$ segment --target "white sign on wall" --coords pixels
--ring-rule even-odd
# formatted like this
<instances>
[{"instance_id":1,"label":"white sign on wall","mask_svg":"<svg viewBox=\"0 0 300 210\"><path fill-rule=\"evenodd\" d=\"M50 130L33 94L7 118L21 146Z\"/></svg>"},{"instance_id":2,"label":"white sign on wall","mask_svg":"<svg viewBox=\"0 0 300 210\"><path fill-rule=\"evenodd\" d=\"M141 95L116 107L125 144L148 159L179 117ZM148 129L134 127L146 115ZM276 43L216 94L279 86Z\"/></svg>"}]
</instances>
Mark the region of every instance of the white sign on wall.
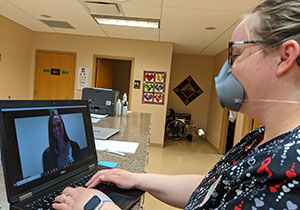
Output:
<instances>
[{"instance_id":1,"label":"white sign on wall","mask_svg":"<svg viewBox=\"0 0 300 210\"><path fill-rule=\"evenodd\" d=\"M85 67L79 67L78 75L78 79L77 88L78 90L82 90L84 87L88 87L89 83L89 68Z\"/></svg>"}]
</instances>

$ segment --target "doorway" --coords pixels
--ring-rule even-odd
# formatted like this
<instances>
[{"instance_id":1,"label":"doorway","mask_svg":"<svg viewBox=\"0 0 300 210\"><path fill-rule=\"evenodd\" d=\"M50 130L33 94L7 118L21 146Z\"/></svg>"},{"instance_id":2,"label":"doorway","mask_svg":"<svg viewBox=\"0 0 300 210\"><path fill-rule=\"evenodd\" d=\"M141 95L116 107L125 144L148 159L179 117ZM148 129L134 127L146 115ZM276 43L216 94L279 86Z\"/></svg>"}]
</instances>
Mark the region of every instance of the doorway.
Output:
<instances>
[{"instance_id":1,"label":"doorway","mask_svg":"<svg viewBox=\"0 0 300 210\"><path fill-rule=\"evenodd\" d=\"M228 122L227 135L226 146L225 153L229 151L233 146L234 140L235 129L236 121L236 114L235 112L235 116L231 116L233 115L232 112L229 111L229 115L232 115L228 117Z\"/></svg>"},{"instance_id":2,"label":"doorway","mask_svg":"<svg viewBox=\"0 0 300 210\"><path fill-rule=\"evenodd\" d=\"M34 94L34 99L73 99L73 94L75 65L75 61L76 53L55 52L47 51L42 51L38 50L36 53L35 83Z\"/></svg>"},{"instance_id":3,"label":"doorway","mask_svg":"<svg viewBox=\"0 0 300 210\"><path fill-rule=\"evenodd\" d=\"M96 57L96 61L95 82L95 87L98 88L105 88L109 89L118 90L119 92L119 98L123 99L122 98L123 94L126 93L128 98L130 99L130 97L131 93L130 88L132 68L132 60L127 59L107 58L100 57ZM130 100L129 101L129 109L130 107Z\"/></svg>"}]
</instances>

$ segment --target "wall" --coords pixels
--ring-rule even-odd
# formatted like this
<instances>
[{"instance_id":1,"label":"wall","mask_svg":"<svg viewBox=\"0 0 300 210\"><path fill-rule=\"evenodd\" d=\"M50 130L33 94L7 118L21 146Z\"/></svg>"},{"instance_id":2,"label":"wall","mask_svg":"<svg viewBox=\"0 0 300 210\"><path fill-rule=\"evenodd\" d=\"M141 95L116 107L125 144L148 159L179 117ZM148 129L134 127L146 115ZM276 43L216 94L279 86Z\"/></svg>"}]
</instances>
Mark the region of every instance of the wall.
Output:
<instances>
[{"instance_id":1,"label":"wall","mask_svg":"<svg viewBox=\"0 0 300 210\"><path fill-rule=\"evenodd\" d=\"M166 90L168 90L171 67L171 63L173 47L172 43L118 39L107 38L87 36L73 35L50 33L34 32L31 57L31 67L30 78L31 90L33 89L34 79L34 64L35 52L37 49L42 50L46 50L74 52L77 54L76 67L76 72L78 71L78 67L88 67L89 69L94 71L95 66L93 66L94 59L94 55L117 57L125 57L134 59L134 63L131 80L139 80L143 81L143 70L163 71L167 72L167 79ZM131 100L131 111L151 113L151 135L150 142L153 144L163 145L164 137L164 128L167 105L160 105L142 104L142 89L133 89L133 83L131 83L129 100ZM75 83L74 98L81 98L81 91L77 89L76 84ZM92 88L92 81L90 80L90 85ZM166 92L166 98L168 98L168 92ZM76 81L78 76L76 73ZM90 78L93 77L90 73Z\"/></svg>"},{"instance_id":2,"label":"wall","mask_svg":"<svg viewBox=\"0 0 300 210\"><path fill-rule=\"evenodd\" d=\"M192 113L192 121L197 127L207 130L207 124L209 105L211 90L212 82L212 77L214 57L212 56L203 56L191 55L177 54L173 54L172 65L172 70L170 82L170 86L168 102L168 109L173 108L177 112ZM186 78L190 75L193 79L204 92L190 103L186 106L176 94L173 89L180 84Z\"/></svg>"},{"instance_id":3,"label":"wall","mask_svg":"<svg viewBox=\"0 0 300 210\"><path fill-rule=\"evenodd\" d=\"M221 135L223 119L223 114L224 110L219 103L215 87L214 77L217 76L220 70L227 58L227 50L224 50L224 51L215 56L214 63L213 77L211 81L212 86L211 87L211 92L209 106L209 110L208 114L209 116L207 126L206 139L218 150L219 150L221 145Z\"/></svg>"},{"instance_id":4,"label":"wall","mask_svg":"<svg viewBox=\"0 0 300 210\"><path fill-rule=\"evenodd\" d=\"M0 99L7 99L11 96L11 99L28 99L32 96L28 93L33 90L31 88L30 83L31 53L32 39L33 33L32 31L22 26L21 26L2 16L0 16L0 53L2 58L0 62L0 70L1 74L0 79Z\"/></svg>"},{"instance_id":5,"label":"wall","mask_svg":"<svg viewBox=\"0 0 300 210\"><path fill-rule=\"evenodd\" d=\"M170 74L172 54L172 44L144 41L113 39L72 35L46 33L34 32L11 21L0 15L0 28L6 30L0 30L0 52L2 56L0 63L0 70L1 74L0 81L0 99L7 99L9 95L14 99L29 99L33 98L35 51L37 49L60 51L77 52L76 71L81 67L89 67L92 71L93 65L93 56L96 54L120 57L121 56L133 58L133 70L132 81L134 79L143 81L143 70L167 71L167 85L166 90L170 90L169 104L168 107L173 107L179 112L188 112L195 113L194 109L200 114L193 114L192 118L198 126L206 129L206 139L219 150L221 142L220 143L223 115L223 110L220 105L215 91L213 78L217 75L221 67L227 58L227 54L226 50L214 57L204 56L195 56L175 54L172 63L172 75ZM152 113L152 130L151 143L163 145L164 129L166 110L167 106L155 105L141 104L142 90L133 89L133 84L131 84L131 102L133 111ZM195 99L190 105L185 106L173 92L173 88L186 78L190 74L204 91L204 94ZM244 115L238 115L236 129L235 142L237 142L244 133L242 128L244 120ZM81 91L75 90L74 98L81 98ZM185 73L187 68L193 70L189 74ZM213 68L213 75L209 73ZM170 76L171 78L170 87L169 86ZM189 110L191 106L194 110ZM92 80L89 85L92 86ZM168 92L165 97L168 98ZM207 89L209 86L211 90Z\"/></svg>"}]
</instances>

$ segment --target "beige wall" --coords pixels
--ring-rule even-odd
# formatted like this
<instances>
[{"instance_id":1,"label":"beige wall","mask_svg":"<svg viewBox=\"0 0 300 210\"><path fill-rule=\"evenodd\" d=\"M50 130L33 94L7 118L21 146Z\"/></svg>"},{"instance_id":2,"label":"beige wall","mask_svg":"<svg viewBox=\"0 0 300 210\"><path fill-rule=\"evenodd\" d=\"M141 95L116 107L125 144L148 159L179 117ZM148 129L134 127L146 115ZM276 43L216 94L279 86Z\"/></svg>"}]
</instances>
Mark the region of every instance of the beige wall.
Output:
<instances>
[{"instance_id":1,"label":"beige wall","mask_svg":"<svg viewBox=\"0 0 300 210\"><path fill-rule=\"evenodd\" d=\"M172 70L170 82L170 86L168 104L168 109L173 108L177 112L192 113L192 122L198 127L207 130L207 124L209 105L211 90L212 82L212 75L214 63L214 56L201 56L191 55L177 54L173 54L172 65ZM176 94L173 89L180 84L186 78L191 75L193 79L204 92L190 103L186 106Z\"/></svg>"},{"instance_id":2,"label":"beige wall","mask_svg":"<svg viewBox=\"0 0 300 210\"><path fill-rule=\"evenodd\" d=\"M35 53L36 49L73 52L77 53L76 68L76 80L78 67L87 67L93 70L94 55L102 55L104 56L133 58L133 70L130 81L139 80L143 81L143 70L162 71L167 71L167 83L166 90L171 90L168 107L172 107L179 112L188 112L193 113L192 118L196 125L206 130L206 139L219 150L223 117L223 110L219 104L214 86L214 82L213 78L217 75L227 56L226 50L214 57L206 56L198 56L175 54L172 63L172 75L171 72L171 65L173 45L169 43L118 39L73 35L34 32L7 19L0 15L0 52L2 56L0 63L0 70L1 74L0 81L0 99L7 99L9 95L14 99L29 99L33 98ZM131 93L131 110L139 112L145 112L152 113L152 130L151 143L156 144L163 145L164 133L164 128L167 105L158 105L142 104L142 89L133 89L133 83L131 83L130 91ZM190 74L205 92L186 107L173 91L173 88L186 78ZM238 115L238 120L236 128L235 142L237 142L244 133L243 125L245 120L244 115ZM74 98L81 98L81 91L77 90L75 84ZM166 94L166 100L168 97L168 91ZM90 79L90 87L92 83Z\"/></svg>"},{"instance_id":3,"label":"beige wall","mask_svg":"<svg viewBox=\"0 0 300 210\"><path fill-rule=\"evenodd\" d=\"M87 67L94 72L94 55L101 55L105 56L133 58L133 68L131 80L139 80L143 81L143 70L162 71L167 72L167 79L166 90L168 90L173 47L172 43L116 39L87 36L34 32L27 29L1 16L0 21L1 34L0 41L2 61L0 61L1 79L1 84L0 95L1 99L5 99L9 94L14 98L33 98L35 67L35 54L37 49L68 52L76 52L76 81L79 67ZM164 105L156 105L142 104L142 89L133 89L133 81L130 88L131 94L129 98L131 101L131 111L151 113L151 143L156 144L163 145L164 135L164 128L167 103ZM77 86L75 83L74 92L74 98L81 98L81 91L77 90ZM166 92L166 99L168 96L168 92ZM90 86L92 82L90 78ZM91 72L90 77L93 77Z\"/></svg>"},{"instance_id":4,"label":"beige wall","mask_svg":"<svg viewBox=\"0 0 300 210\"><path fill-rule=\"evenodd\" d=\"M31 97L28 90L32 90L30 84L30 72L32 41L32 37L33 33L28 29L13 22L2 16L0 16L0 53L2 58L0 62L0 99L9 99L10 96L12 100L13 99L28 99Z\"/></svg>"},{"instance_id":5,"label":"beige wall","mask_svg":"<svg viewBox=\"0 0 300 210\"><path fill-rule=\"evenodd\" d=\"M34 60L35 50L48 50L74 52L77 54L76 67L76 73L78 68L79 67L87 67L91 70L94 70L93 61L93 56L96 55L123 57L134 58L134 64L132 74L132 80L139 80L143 81L143 70L163 71L167 71L167 85L166 90L168 90L169 79L173 47L173 43L168 43L144 41L117 39L106 38L87 36L72 35L48 33L35 32L33 33L32 56L32 61L30 78L32 78L31 85L31 89L33 89L34 67ZM142 89L133 89L133 83L131 83L131 94L129 98L131 101L131 111L151 113L151 134L150 143L163 145L164 137L164 129L166 110L167 104L163 105L156 105L142 104ZM81 91L77 90L76 83L75 85L74 98L81 98ZM90 86L92 86L91 78L90 80ZM166 97L168 97L168 93L166 91ZM76 80L78 75L76 74Z\"/></svg>"},{"instance_id":6,"label":"beige wall","mask_svg":"<svg viewBox=\"0 0 300 210\"><path fill-rule=\"evenodd\" d=\"M214 77L217 76L220 70L227 58L227 50L225 50L216 56L215 55L214 66L213 77L211 81L212 85L211 88L211 92L209 106L209 111L208 115L209 115L207 126L207 130L206 137L209 142L218 150L220 149L221 144L220 139L221 141L221 136L223 117L223 112L224 110L219 103L215 87Z\"/></svg>"}]
</instances>

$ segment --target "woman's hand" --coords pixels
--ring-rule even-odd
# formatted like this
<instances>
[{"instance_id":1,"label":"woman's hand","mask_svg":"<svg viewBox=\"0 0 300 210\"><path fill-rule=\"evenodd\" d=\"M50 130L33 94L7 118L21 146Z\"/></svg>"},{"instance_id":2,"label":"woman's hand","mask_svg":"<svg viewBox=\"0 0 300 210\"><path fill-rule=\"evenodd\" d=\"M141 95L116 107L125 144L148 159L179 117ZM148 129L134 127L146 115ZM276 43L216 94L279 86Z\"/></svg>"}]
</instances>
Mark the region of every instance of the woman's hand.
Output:
<instances>
[{"instance_id":1,"label":"woman's hand","mask_svg":"<svg viewBox=\"0 0 300 210\"><path fill-rule=\"evenodd\" d=\"M86 187L91 188L95 187L96 186L102 182L109 182L113 183L118 187L124 189L130 189L135 187L136 186L137 178L137 174L123 170L119 169L111 169L107 170L103 170L99 171L86 183Z\"/></svg>"},{"instance_id":2,"label":"woman's hand","mask_svg":"<svg viewBox=\"0 0 300 210\"><path fill-rule=\"evenodd\" d=\"M55 199L55 203L52 205L54 209L61 210L83 210L84 205L95 195L104 195L104 193L94 189L89 189L81 187L74 188L68 187L66 188L65 188L61 195L57 196ZM118 206L111 202L104 202L103 207L102 205L101 210L103 209L104 210L108 209L113 210L120 210Z\"/></svg>"}]
</instances>

